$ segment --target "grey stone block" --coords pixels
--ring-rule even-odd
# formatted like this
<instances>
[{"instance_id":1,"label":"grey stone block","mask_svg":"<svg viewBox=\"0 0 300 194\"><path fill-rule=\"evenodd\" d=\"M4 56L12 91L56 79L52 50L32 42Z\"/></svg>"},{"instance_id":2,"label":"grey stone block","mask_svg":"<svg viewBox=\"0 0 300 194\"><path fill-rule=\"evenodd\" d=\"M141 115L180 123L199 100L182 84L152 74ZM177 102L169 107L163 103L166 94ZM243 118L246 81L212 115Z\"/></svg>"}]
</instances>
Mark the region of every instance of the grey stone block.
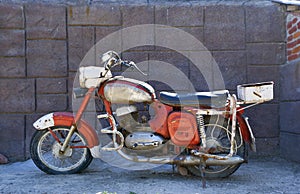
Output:
<instances>
[{"instance_id":1,"label":"grey stone block","mask_svg":"<svg viewBox=\"0 0 300 194\"><path fill-rule=\"evenodd\" d=\"M254 44L247 44L247 58L248 64L253 65L280 65L286 62L286 53L285 48L286 48L284 43L256 43Z\"/></svg>"},{"instance_id":2,"label":"grey stone block","mask_svg":"<svg viewBox=\"0 0 300 194\"><path fill-rule=\"evenodd\" d=\"M286 28L285 27L285 13L282 7L275 4L272 4L268 6L260 6L253 4L245 7L246 13L246 38L247 42L284 42L286 37L285 32Z\"/></svg>"},{"instance_id":3,"label":"grey stone block","mask_svg":"<svg viewBox=\"0 0 300 194\"><path fill-rule=\"evenodd\" d=\"M170 27L166 27L156 26L155 31L155 42L156 50L164 50L187 51L192 51L207 50L203 44L203 27Z\"/></svg>"},{"instance_id":4,"label":"grey stone block","mask_svg":"<svg viewBox=\"0 0 300 194\"><path fill-rule=\"evenodd\" d=\"M0 164L7 164L8 162L7 156L6 158L3 154L1 154L0 152Z\"/></svg>"},{"instance_id":5,"label":"grey stone block","mask_svg":"<svg viewBox=\"0 0 300 194\"><path fill-rule=\"evenodd\" d=\"M24 30L14 30L0 29L0 40L1 44L0 51L0 56L24 56L25 54L25 34Z\"/></svg>"},{"instance_id":6,"label":"grey stone block","mask_svg":"<svg viewBox=\"0 0 300 194\"><path fill-rule=\"evenodd\" d=\"M101 4L103 5L82 6L69 6L68 9L68 24L71 25L97 25L95 26L102 25L121 25L121 17L120 6L105 5Z\"/></svg>"},{"instance_id":7,"label":"grey stone block","mask_svg":"<svg viewBox=\"0 0 300 194\"><path fill-rule=\"evenodd\" d=\"M280 68L280 79L281 87L280 96L281 100L300 100L300 60L299 60L292 62L285 65Z\"/></svg>"},{"instance_id":8,"label":"grey stone block","mask_svg":"<svg viewBox=\"0 0 300 194\"><path fill-rule=\"evenodd\" d=\"M59 5L51 5L39 4L33 3L35 4L29 4L25 5L26 19L27 39L66 39L66 7Z\"/></svg>"},{"instance_id":9,"label":"grey stone block","mask_svg":"<svg viewBox=\"0 0 300 194\"><path fill-rule=\"evenodd\" d=\"M193 90L201 92L202 91L209 91L209 88L207 82L203 76L200 70L194 65L190 64L189 70L190 69L189 75L190 75L189 77L193 85Z\"/></svg>"},{"instance_id":10,"label":"grey stone block","mask_svg":"<svg viewBox=\"0 0 300 194\"><path fill-rule=\"evenodd\" d=\"M149 67L148 62L149 59L148 52L123 52L122 54L122 58L123 60L127 60L135 62L142 71L146 73L149 71ZM122 67L122 70L128 69L126 67ZM140 63L142 64L139 64Z\"/></svg>"},{"instance_id":11,"label":"grey stone block","mask_svg":"<svg viewBox=\"0 0 300 194\"><path fill-rule=\"evenodd\" d=\"M37 78L36 81L36 93L39 94L53 94L66 93L67 91L67 82L66 78Z\"/></svg>"},{"instance_id":12,"label":"grey stone block","mask_svg":"<svg viewBox=\"0 0 300 194\"><path fill-rule=\"evenodd\" d=\"M0 7L0 28L16 28L21 29L19 28L24 28L23 8L23 6L22 5L12 4L1 4Z\"/></svg>"},{"instance_id":13,"label":"grey stone block","mask_svg":"<svg viewBox=\"0 0 300 194\"><path fill-rule=\"evenodd\" d=\"M256 153L250 151L249 154L251 158L252 156L255 158L259 156L264 156L262 157L269 156L278 156L280 153L280 149L279 145L280 139L278 138L256 138L256 144L257 152L254 152Z\"/></svg>"},{"instance_id":14,"label":"grey stone block","mask_svg":"<svg viewBox=\"0 0 300 194\"><path fill-rule=\"evenodd\" d=\"M262 104L248 109L247 110L245 115L249 117L249 122L255 136L255 137L260 138L278 138L279 136L279 116L278 112L279 106L278 104Z\"/></svg>"},{"instance_id":15,"label":"grey stone block","mask_svg":"<svg viewBox=\"0 0 300 194\"><path fill-rule=\"evenodd\" d=\"M99 65L101 64L101 55L110 50L113 50L119 53L122 51L122 34L120 30L122 28L118 26L102 26L100 27L96 27L96 53L95 51L96 64Z\"/></svg>"},{"instance_id":16,"label":"grey stone block","mask_svg":"<svg viewBox=\"0 0 300 194\"><path fill-rule=\"evenodd\" d=\"M231 50L244 49L245 47L245 32L246 34L245 26L244 17L245 19L244 12L242 6L238 5L237 6L231 5L218 5L206 7L205 12L205 25L204 30L205 46L210 50L227 50L227 49ZM217 13L223 13L221 14L215 14Z\"/></svg>"},{"instance_id":17,"label":"grey stone block","mask_svg":"<svg viewBox=\"0 0 300 194\"><path fill-rule=\"evenodd\" d=\"M94 38L95 36L93 27L69 27L68 30L68 37L69 51L68 49L69 55L68 53L69 61L69 71L77 71L79 67L82 60L90 49L94 46L95 42ZM84 65L95 65L95 59L93 55L89 61L88 59L89 63Z\"/></svg>"},{"instance_id":18,"label":"grey stone block","mask_svg":"<svg viewBox=\"0 0 300 194\"><path fill-rule=\"evenodd\" d=\"M190 70L189 75L190 79L193 84L194 88L198 91L205 91L218 89L220 89L214 86L219 86L215 81L219 82L221 80L217 80L218 79L223 76L217 76L216 80L214 74L215 75L214 71L218 69L217 63L216 63L211 54L211 52L207 51L195 51L191 52L188 52L188 54L190 62ZM221 84L224 88L224 84L222 79ZM221 74L219 70L219 74Z\"/></svg>"},{"instance_id":19,"label":"grey stone block","mask_svg":"<svg viewBox=\"0 0 300 194\"><path fill-rule=\"evenodd\" d=\"M291 160L296 162L300 162L300 150L299 148L300 136L299 134L295 134L283 132L280 135L280 152L281 156L285 157L286 159Z\"/></svg>"},{"instance_id":20,"label":"grey stone block","mask_svg":"<svg viewBox=\"0 0 300 194\"><path fill-rule=\"evenodd\" d=\"M21 57L16 57L18 58L12 57L8 57L10 58L4 57L6 58L0 57L0 66L1 70L0 73L0 77L21 77L25 77L26 75L26 69L25 58Z\"/></svg>"},{"instance_id":21,"label":"grey stone block","mask_svg":"<svg viewBox=\"0 0 300 194\"><path fill-rule=\"evenodd\" d=\"M31 77L50 77L67 76L67 55L66 42L58 40L35 40L31 41L27 41L27 75Z\"/></svg>"},{"instance_id":22,"label":"grey stone block","mask_svg":"<svg viewBox=\"0 0 300 194\"><path fill-rule=\"evenodd\" d=\"M204 22L203 23L204 17L204 10L202 6L196 5L157 5L155 8L155 23L158 24L166 25L171 26L203 26Z\"/></svg>"},{"instance_id":23,"label":"grey stone block","mask_svg":"<svg viewBox=\"0 0 300 194\"><path fill-rule=\"evenodd\" d=\"M246 70L247 72L246 65L246 53L243 51L226 51L222 52L213 52L212 54L215 60L218 65L219 69L221 72L223 77L218 79L223 79L225 86L226 89L231 90L235 90L237 85L241 84L246 82Z\"/></svg>"},{"instance_id":24,"label":"grey stone block","mask_svg":"<svg viewBox=\"0 0 300 194\"><path fill-rule=\"evenodd\" d=\"M121 8L123 22L123 26L126 27L135 25L150 24L154 24L154 6L148 5L123 5Z\"/></svg>"},{"instance_id":25,"label":"grey stone block","mask_svg":"<svg viewBox=\"0 0 300 194\"><path fill-rule=\"evenodd\" d=\"M26 126L25 133L25 159L30 158L30 150L29 152L30 146L30 142L33 135L36 130L33 126L33 123L45 114L31 114L29 115L25 115L25 119L26 123L25 128Z\"/></svg>"},{"instance_id":26,"label":"grey stone block","mask_svg":"<svg viewBox=\"0 0 300 194\"><path fill-rule=\"evenodd\" d=\"M300 101L295 101L297 102L281 102L280 105L280 130L283 131L293 133L300 134L300 121L299 117L300 113Z\"/></svg>"},{"instance_id":27,"label":"grey stone block","mask_svg":"<svg viewBox=\"0 0 300 194\"><path fill-rule=\"evenodd\" d=\"M11 162L19 160L24 160L24 136L25 138L24 131L24 115L12 114L0 114L0 120L6 122L0 122L0 153L4 154Z\"/></svg>"},{"instance_id":28,"label":"grey stone block","mask_svg":"<svg viewBox=\"0 0 300 194\"><path fill-rule=\"evenodd\" d=\"M1 79L0 86L0 112L5 113L10 113L21 112L19 113L27 112L29 113L34 111L35 109L35 93L34 95L35 87L34 80L32 79Z\"/></svg>"},{"instance_id":29,"label":"grey stone block","mask_svg":"<svg viewBox=\"0 0 300 194\"><path fill-rule=\"evenodd\" d=\"M37 105L36 112L42 112L46 113L55 111L55 112L59 111L63 111L67 110L67 105L68 107L67 100L67 95L61 94L49 94L45 95L37 95Z\"/></svg>"},{"instance_id":30,"label":"grey stone block","mask_svg":"<svg viewBox=\"0 0 300 194\"><path fill-rule=\"evenodd\" d=\"M158 84L156 89L160 90L164 90L164 87L167 86L173 90L178 92L181 91L189 91L192 85L189 79L189 62L187 58L180 54L175 52L155 52L149 54L149 79L151 80L160 82L162 84Z\"/></svg>"}]
</instances>

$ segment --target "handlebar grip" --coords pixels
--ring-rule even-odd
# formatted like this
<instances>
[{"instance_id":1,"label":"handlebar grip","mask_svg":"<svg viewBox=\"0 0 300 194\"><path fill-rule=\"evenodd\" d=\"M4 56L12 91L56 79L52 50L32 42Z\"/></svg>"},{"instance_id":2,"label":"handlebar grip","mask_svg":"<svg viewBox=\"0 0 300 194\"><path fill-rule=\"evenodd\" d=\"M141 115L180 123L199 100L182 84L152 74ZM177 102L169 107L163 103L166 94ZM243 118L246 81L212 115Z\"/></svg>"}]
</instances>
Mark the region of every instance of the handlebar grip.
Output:
<instances>
[{"instance_id":1,"label":"handlebar grip","mask_svg":"<svg viewBox=\"0 0 300 194\"><path fill-rule=\"evenodd\" d=\"M128 61L123 61L122 60L121 65L123 65L127 67L131 67L130 62Z\"/></svg>"}]
</instances>

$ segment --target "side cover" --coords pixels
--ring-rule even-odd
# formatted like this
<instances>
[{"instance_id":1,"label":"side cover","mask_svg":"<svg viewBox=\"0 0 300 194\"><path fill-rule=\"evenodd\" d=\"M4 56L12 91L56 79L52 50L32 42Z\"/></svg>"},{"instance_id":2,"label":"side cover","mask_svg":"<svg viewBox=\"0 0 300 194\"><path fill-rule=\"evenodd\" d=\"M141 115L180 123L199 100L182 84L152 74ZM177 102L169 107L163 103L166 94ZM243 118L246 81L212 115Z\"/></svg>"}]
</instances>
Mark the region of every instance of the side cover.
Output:
<instances>
[{"instance_id":1,"label":"side cover","mask_svg":"<svg viewBox=\"0 0 300 194\"><path fill-rule=\"evenodd\" d=\"M42 117L36 121L33 125L37 130L41 130L46 129L50 127L57 126L70 126L75 123L74 122L74 117L72 113L66 112L53 112L55 113L50 113ZM79 133L81 133L85 138L87 141L89 149L90 148L94 147L99 145L99 142L97 134L93 128L85 121L81 119L80 123L77 124Z\"/></svg>"},{"instance_id":2,"label":"side cover","mask_svg":"<svg viewBox=\"0 0 300 194\"><path fill-rule=\"evenodd\" d=\"M190 113L177 111L173 111L168 117L168 128L171 139L174 144L180 146L196 145L200 143L200 140L197 129L197 125L195 117Z\"/></svg>"}]
</instances>

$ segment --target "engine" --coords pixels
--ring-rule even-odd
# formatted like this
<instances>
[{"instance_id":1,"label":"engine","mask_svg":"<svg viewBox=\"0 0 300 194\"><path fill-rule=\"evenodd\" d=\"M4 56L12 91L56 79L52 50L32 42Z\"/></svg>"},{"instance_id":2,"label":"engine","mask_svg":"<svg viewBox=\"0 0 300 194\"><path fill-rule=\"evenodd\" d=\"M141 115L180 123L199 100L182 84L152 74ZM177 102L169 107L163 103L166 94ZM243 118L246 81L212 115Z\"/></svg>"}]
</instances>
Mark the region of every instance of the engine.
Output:
<instances>
[{"instance_id":1,"label":"engine","mask_svg":"<svg viewBox=\"0 0 300 194\"><path fill-rule=\"evenodd\" d=\"M116 109L117 120L119 124L122 128L128 130L126 131L132 132L136 127L139 123L138 122L138 111L136 107L132 105L128 106L126 106L120 107Z\"/></svg>"},{"instance_id":2,"label":"engine","mask_svg":"<svg viewBox=\"0 0 300 194\"><path fill-rule=\"evenodd\" d=\"M132 105L128 106L125 106L117 108L116 111L117 119L120 126L121 127L126 130L125 144L127 148L137 150L147 150L157 148L161 145L163 144L165 139L160 135L154 133L150 127L144 124L139 123L138 120L138 111L136 107Z\"/></svg>"}]
</instances>

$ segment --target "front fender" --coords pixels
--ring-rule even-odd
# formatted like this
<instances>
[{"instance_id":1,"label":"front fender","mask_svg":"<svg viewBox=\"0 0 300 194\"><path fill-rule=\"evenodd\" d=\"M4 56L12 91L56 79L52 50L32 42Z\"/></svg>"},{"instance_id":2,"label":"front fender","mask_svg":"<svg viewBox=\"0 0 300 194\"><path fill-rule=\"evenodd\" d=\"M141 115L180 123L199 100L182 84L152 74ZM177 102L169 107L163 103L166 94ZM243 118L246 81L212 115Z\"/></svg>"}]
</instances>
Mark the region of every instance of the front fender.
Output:
<instances>
[{"instance_id":1,"label":"front fender","mask_svg":"<svg viewBox=\"0 0 300 194\"><path fill-rule=\"evenodd\" d=\"M42 117L35 122L34 122L33 126L38 130L42 130L55 126L66 126L71 127L74 123L74 117L72 113L66 112L53 112L55 113L50 113ZM82 120L77 124L77 128L79 132L79 133L83 135L87 141L89 149L90 148L100 145L99 144L99 140L96 132L86 121Z\"/></svg>"}]
</instances>

